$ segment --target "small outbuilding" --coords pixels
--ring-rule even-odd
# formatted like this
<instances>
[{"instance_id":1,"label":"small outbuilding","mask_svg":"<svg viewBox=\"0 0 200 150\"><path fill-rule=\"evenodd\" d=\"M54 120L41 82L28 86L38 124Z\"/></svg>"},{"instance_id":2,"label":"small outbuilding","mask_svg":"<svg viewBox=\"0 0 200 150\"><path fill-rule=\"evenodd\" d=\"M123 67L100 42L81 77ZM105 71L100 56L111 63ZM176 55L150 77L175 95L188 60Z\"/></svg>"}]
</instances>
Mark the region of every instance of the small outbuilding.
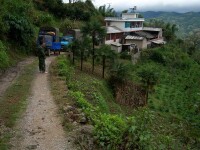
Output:
<instances>
[{"instance_id":1,"label":"small outbuilding","mask_svg":"<svg viewBox=\"0 0 200 150\"><path fill-rule=\"evenodd\" d=\"M111 43L111 49L119 53L122 52L122 44L115 42L113 43Z\"/></svg>"},{"instance_id":2,"label":"small outbuilding","mask_svg":"<svg viewBox=\"0 0 200 150\"><path fill-rule=\"evenodd\" d=\"M125 43L128 44L136 44L139 49L147 49L147 39L143 37L138 36L134 36L128 35L125 37Z\"/></svg>"}]
</instances>

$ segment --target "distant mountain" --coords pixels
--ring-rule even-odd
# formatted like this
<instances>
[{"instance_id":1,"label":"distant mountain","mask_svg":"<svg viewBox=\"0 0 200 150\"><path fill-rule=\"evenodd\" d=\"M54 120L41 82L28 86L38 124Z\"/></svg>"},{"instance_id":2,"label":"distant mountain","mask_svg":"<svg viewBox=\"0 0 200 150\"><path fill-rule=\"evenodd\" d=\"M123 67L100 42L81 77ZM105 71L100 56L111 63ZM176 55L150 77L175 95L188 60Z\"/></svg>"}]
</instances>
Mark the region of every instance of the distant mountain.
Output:
<instances>
[{"instance_id":1,"label":"distant mountain","mask_svg":"<svg viewBox=\"0 0 200 150\"><path fill-rule=\"evenodd\" d=\"M145 12L140 12L140 14L142 14L146 20L147 21L154 18L156 19L160 19L166 22L173 23L171 24L176 24L178 26L179 30L177 34L179 35L177 36L183 37L190 32L195 29L200 28L200 12L189 12L185 13L169 12L161 12L163 11L156 12L152 11L149 11Z\"/></svg>"}]
</instances>

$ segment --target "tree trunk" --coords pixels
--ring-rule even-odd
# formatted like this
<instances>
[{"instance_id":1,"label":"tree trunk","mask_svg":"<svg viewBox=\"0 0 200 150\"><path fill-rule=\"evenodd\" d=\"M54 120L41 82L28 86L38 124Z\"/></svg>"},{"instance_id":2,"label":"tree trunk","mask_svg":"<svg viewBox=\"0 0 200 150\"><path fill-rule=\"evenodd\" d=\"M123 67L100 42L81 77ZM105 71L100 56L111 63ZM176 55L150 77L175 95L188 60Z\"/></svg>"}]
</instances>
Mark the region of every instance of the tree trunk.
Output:
<instances>
[{"instance_id":1,"label":"tree trunk","mask_svg":"<svg viewBox=\"0 0 200 150\"><path fill-rule=\"evenodd\" d=\"M73 45L72 47L73 59L73 65L75 61L75 49Z\"/></svg>"},{"instance_id":2,"label":"tree trunk","mask_svg":"<svg viewBox=\"0 0 200 150\"><path fill-rule=\"evenodd\" d=\"M83 50L81 50L81 70L82 72L83 62Z\"/></svg>"},{"instance_id":3,"label":"tree trunk","mask_svg":"<svg viewBox=\"0 0 200 150\"><path fill-rule=\"evenodd\" d=\"M147 82L146 95L145 105L147 105L149 92L150 88L150 82L148 78Z\"/></svg>"},{"instance_id":4,"label":"tree trunk","mask_svg":"<svg viewBox=\"0 0 200 150\"><path fill-rule=\"evenodd\" d=\"M102 76L104 79L105 66L105 61L106 59L104 55L102 58L102 68L103 66L102 71Z\"/></svg>"},{"instance_id":5,"label":"tree trunk","mask_svg":"<svg viewBox=\"0 0 200 150\"><path fill-rule=\"evenodd\" d=\"M95 37L93 35L92 39L93 43L93 47L92 56L93 54L92 59L92 74L94 71L94 67L95 53Z\"/></svg>"}]
</instances>

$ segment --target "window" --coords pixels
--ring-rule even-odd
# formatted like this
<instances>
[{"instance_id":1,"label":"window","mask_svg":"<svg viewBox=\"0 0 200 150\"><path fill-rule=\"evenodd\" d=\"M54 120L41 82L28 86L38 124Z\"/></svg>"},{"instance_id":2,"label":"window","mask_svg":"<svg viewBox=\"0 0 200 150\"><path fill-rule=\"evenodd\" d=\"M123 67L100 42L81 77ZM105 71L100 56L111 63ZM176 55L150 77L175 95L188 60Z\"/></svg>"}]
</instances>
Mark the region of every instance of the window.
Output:
<instances>
[{"instance_id":1,"label":"window","mask_svg":"<svg viewBox=\"0 0 200 150\"><path fill-rule=\"evenodd\" d=\"M130 28L130 22L125 22L125 28Z\"/></svg>"}]
</instances>

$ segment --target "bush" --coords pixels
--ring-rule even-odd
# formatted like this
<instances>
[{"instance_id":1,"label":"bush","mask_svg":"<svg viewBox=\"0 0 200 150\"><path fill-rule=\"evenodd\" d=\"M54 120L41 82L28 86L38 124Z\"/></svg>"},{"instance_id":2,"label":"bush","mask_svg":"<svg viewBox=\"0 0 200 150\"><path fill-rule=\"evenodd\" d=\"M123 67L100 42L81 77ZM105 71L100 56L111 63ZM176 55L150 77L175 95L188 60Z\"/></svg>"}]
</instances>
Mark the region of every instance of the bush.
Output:
<instances>
[{"instance_id":1,"label":"bush","mask_svg":"<svg viewBox=\"0 0 200 150\"><path fill-rule=\"evenodd\" d=\"M74 72L74 68L71 66L70 62L66 57L62 56L61 56L57 58L58 60L57 66L58 68L58 73L60 76L64 76L65 77L67 82L70 81L71 78Z\"/></svg>"},{"instance_id":2,"label":"bush","mask_svg":"<svg viewBox=\"0 0 200 150\"><path fill-rule=\"evenodd\" d=\"M0 40L0 63L1 61L0 66L0 70L2 70L6 68L7 66L8 68L9 62L9 58L6 52L6 48L2 42Z\"/></svg>"},{"instance_id":3,"label":"bush","mask_svg":"<svg viewBox=\"0 0 200 150\"><path fill-rule=\"evenodd\" d=\"M21 44L28 48L31 44L31 41L34 35L34 30L32 25L28 19L22 16L18 16L9 14L4 17L5 24L9 27L8 34L9 39L19 44L19 45ZM26 49L27 51L29 50L27 49Z\"/></svg>"},{"instance_id":4,"label":"bush","mask_svg":"<svg viewBox=\"0 0 200 150\"><path fill-rule=\"evenodd\" d=\"M161 52L160 51L152 50L152 52L150 56L151 57L149 58L155 62L162 63L160 64L165 64L165 60Z\"/></svg>"},{"instance_id":5,"label":"bush","mask_svg":"<svg viewBox=\"0 0 200 150\"><path fill-rule=\"evenodd\" d=\"M49 14L43 13L39 13L35 15L33 19L34 19L34 22L33 23L38 26L45 26L45 25L49 26L53 24L54 20L53 16Z\"/></svg>"},{"instance_id":6,"label":"bush","mask_svg":"<svg viewBox=\"0 0 200 150\"><path fill-rule=\"evenodd\" d=\"M94 133L98 143L102 148L115 149L119 149L120 145L122 144L124 139L122 138L127 127L125 120L121 117L117 115L101 114L100 114L98 118L94 121L95 123L95 129Z\"/></svg>"},{"instance_id":7,"label":"bush","mask_svg":"<svg viewBox=\"0 0 200 150\"><path fill-rule=\"evenodd\" d=\"M131 60L131 55L127 53L129 52L125 51L120 53L120 58L123 59Z\"/></svg>"}]
</instances>

